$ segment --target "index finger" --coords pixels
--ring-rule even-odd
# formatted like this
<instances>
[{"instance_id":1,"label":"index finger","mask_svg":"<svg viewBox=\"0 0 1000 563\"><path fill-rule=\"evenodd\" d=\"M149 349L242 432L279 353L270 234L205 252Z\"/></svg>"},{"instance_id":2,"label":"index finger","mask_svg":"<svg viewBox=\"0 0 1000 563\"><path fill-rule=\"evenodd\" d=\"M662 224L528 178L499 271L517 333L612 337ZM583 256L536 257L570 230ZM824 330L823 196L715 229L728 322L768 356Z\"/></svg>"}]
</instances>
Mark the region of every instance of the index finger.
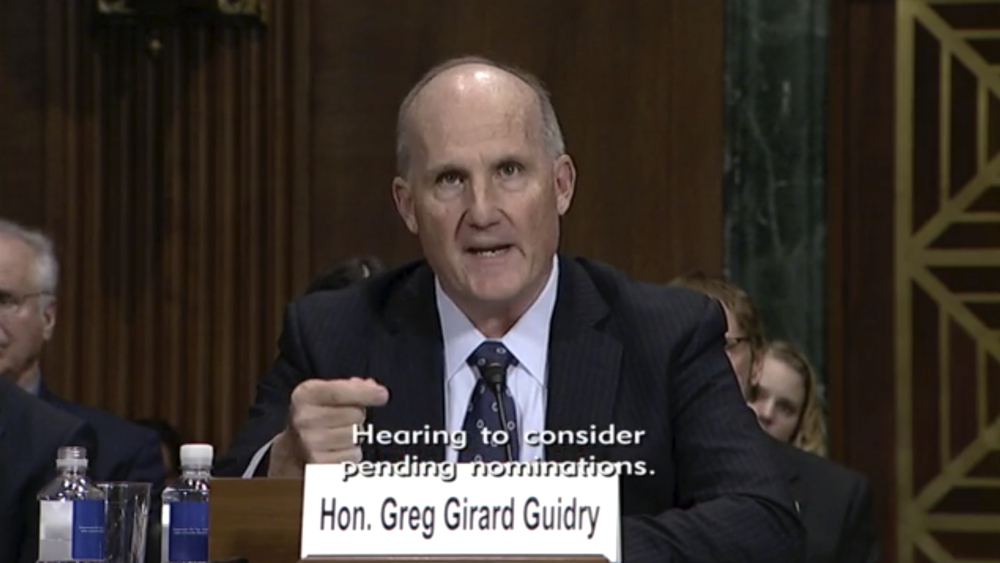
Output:
<instances>
[{"instance_id":1,"label":"index finger","mask_svg":"<svg viewBox=\"0 0 1000 563\"><path fill-rule=\"evenodd\" d=\"M385 405L389 397L388 389L372 380L364 380L357 377L345 380L324 380L318 379L308 380L300 384L300 391L304 399L310 403L325 406L357 406L364 407Z\"/></svg>"}]
</instances>

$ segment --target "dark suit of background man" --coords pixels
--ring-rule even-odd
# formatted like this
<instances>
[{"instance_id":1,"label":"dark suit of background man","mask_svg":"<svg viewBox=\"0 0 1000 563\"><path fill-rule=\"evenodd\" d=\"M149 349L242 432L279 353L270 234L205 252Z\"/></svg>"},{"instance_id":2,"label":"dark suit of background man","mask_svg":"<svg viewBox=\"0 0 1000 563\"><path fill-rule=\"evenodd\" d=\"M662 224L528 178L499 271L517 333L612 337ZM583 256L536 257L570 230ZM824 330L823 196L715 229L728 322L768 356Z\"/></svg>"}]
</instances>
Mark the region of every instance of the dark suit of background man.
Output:
<instances>
[{"instance_id":1,"label":"dark suit of background man","mask_svg":"<svg viewBox=\"0 0 1000 563\"><path fill-rule=\"evenodd\" d=\"M56 320L56 292L58 280L58 265L51 242L43 234L0 219L0 370L23 388L48 403L87 422L96 433L101 454L91 462L89 475L97 481L134 481L152 483L155 495L162 489L165 469L159 447L159 440L155 433L104 411L63 400L49 391L42 381L40 359L45 343L52 337Z\"/></svg>"},{"instance_id":2,"label":"dark suit of background man","mask_svg":"<svg viewBox=\"0 0 1000 563\"><path fill-rule=\"evenodd\" d=\"M646 459L656 476L622 479L622 548L624 561L784 562L801 560L804 537L786 486L768 455L765 439L742 400L723 350L724 320L720 306L698 293L637 283L610 267L589 260L557 257L560 218L569 208L577 175L546 93L536 79L483 60L451 61L430 72L404 100L399 113L398 174L392 189L397 208L409 230L418 235L426 258L339 291L314 293L289 306L276 362L261 384L251 418L220 471L239 475L254 455L270 443L267 473L273 476L301 475L303 463L369 459L397 460L407 453L438 460L465 455L443 447L354 447L351 429L370 407L370 422L380 429L461 428L478 375L465 362L484 340L498 341L519 361L507 373L517 426L523 431L617 426L648 431L640 445L631 447L569 446L531 448L519 440L520 459L574 460L592 455L604 460Z\"/></svg>"},{"instance_id":3,"label":"dark suit of background man","mask_svg":"<svg viewBox=\"0 0 1000 563\"><path fill-rule=\"evenodd\" d=\"M772 440L772 454L788 480L807 533L807 563L875 563L878 559L877 535L872 512L870 486L864 476L823 457L804 451L780 440ZM699 273L679 278L673 284L702 292L720 301L725 311L727 320L726 351L745 397L758 378L766 349L766 339L763 325L751 300L744 290L725 280L707 277Z\"/></svg>"},{"instance_id":4,"label":"dark suit of background man","mask_svg":"<svg viewBox=\"0 0 1000 563\"><path fill-rule=\"evenodd\" d=\"M362 256L349 258L335 264L311 280L304 293L308 294L320 291L336 290L345 288L353 284L370 277L386 269L385 265L381 259L375 256Z\"/></svg>"},{"instance_id":5,"label":"dark suit of background man","mask_svg":"<svg viewBox=\"0 0 1000 563\"><path fill-rule=\"evenodd\" d=\"M95 440L92 429L81 420L32 396L7 378L0 377L0 561L7 563L33 563L37 560L39 523L37 493L56 476L56 461L58 449L65 446L81 446L87 448L89 458L96 454Z\"/></svg>"}]
</instances>

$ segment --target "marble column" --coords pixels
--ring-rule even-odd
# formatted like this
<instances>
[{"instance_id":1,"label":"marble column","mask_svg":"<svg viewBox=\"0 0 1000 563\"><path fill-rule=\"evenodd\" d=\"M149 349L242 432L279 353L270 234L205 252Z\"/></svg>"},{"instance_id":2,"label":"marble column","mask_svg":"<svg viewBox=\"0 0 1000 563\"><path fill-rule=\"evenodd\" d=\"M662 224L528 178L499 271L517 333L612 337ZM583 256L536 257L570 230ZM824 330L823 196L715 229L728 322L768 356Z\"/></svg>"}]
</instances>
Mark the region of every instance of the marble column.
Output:
<instances>
[{"instance_id":1,"label":"marble column","mask_svg":"<svg viewBox=\"0 0 1000 563\"><path fill-rule=\"evenodd\" d=\"M760 310L770 337L790 340L805 351L825 382L825 260L826 186L825 163L828 0L727 0L725 80L726 89L725 214L726 274L749 292Z\"/></svg>"}]
</instances>

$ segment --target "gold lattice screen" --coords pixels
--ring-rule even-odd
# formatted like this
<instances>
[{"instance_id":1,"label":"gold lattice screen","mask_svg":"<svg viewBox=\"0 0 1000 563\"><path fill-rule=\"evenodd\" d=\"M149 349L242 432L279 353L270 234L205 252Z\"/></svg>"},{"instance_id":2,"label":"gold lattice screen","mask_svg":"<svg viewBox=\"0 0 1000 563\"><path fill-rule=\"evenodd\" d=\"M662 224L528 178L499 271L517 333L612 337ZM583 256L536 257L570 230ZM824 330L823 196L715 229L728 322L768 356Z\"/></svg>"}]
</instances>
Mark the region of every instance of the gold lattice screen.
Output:
<instances>
[{"instance_id":1,"label":"gold lattice screen","mask_svg":"<svg viewBox=\"0 0 1000 563\"><path fill-rule=\"evenodd\" d=\"M896 160L896 255L897 467L900 561L936 561L1000 562L1000 1L897 0Z\"/></svg>"}]
</instances>

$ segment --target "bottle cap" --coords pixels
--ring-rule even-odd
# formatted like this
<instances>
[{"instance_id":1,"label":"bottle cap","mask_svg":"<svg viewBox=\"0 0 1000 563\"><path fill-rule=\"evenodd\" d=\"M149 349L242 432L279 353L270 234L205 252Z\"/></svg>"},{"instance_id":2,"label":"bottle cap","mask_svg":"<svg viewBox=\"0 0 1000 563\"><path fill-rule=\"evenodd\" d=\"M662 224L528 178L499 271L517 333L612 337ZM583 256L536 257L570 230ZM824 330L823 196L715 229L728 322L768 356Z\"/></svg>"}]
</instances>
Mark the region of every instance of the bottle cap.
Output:
<instances>
[{"instance_id":1,"label":"bottle cap","mask_svg":"<svg viewBox=\"0 0 1000 563\"><path fill-rule=\"evenodd\" d=\"M211 467L214 455L214 449L212 445L208 444L186 444L180 447L180 462L182 467Z\"/></svg>"},{"instance_id":2,"label":"bottle cap","mask_svg":"<svg viewBox=\"0 0 1000 563\"><path fill-rule=\"evenodd\" d=\"M88 466L88 462L86 448L82 447L60 447L57 452L57 459L56 464L58 469L73 468L81 468L86 469Z\"/></svg>"}]
</instances>

